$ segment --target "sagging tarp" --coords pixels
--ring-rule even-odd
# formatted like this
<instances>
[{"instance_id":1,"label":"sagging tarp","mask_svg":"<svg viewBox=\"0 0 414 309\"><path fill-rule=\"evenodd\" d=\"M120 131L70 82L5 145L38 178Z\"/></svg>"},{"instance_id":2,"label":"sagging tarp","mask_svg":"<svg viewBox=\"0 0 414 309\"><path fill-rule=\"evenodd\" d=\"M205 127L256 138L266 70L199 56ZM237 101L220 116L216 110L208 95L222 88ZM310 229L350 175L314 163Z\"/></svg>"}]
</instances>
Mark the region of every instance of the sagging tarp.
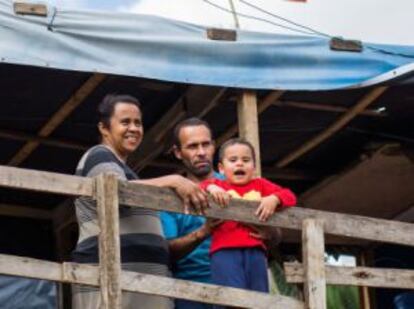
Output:
<instances>
[{"instance_id":1,"label":"sagging tarp","mask_svg":"<svg viewBox=\"0 0 414 309\"><path fill-rule=\"evenodd\" d=\"M298 90L323 90L365 86L382 82L404 76L412 77L411 73L414 68L414 46L393 46L364 43L362 52L331 51L329 47L329 38L321 37L277 35L242 31L237 31L237 41L214 41L207 38L206 28L190 24L151 16L115 13L62 10L50 6L47 17L15 15L11 1L0 0L0 58L3 63L18 64L88 72L98 72L163 80L168 81L242 88Z\"/></svg>"}]
</instances>

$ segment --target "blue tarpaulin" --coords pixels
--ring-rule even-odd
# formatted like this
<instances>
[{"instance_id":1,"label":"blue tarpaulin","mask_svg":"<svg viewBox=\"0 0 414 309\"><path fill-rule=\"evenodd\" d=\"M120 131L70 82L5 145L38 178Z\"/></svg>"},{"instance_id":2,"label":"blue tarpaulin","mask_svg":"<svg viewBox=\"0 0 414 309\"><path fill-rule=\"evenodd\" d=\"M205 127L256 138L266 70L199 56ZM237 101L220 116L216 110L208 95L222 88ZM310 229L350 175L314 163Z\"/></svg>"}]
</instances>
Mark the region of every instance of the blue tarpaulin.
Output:
<instances>
[{"instance_id":1,"label":"blue tarpaulin","mask_svg":"<svg viewBox=\"0 0 414 309\"><path fill-rule=\"evenodd\" d=\"M242 88L298 90L323 90L365 86L390 80L412 72L414 68L414 46L396 46L363 43L363 52L332 51L329 47L329 38L323 37L279 35L242 31L237 31L237 41L215 41L207 38L205 27L158 17L132 14L65 10L49 7L47 17L20 15L14 13L11 1L0 0L0 58L3 63L9 63L88 72L98 72L163 80L168 81Z\"/></svg>"}]
</instances>

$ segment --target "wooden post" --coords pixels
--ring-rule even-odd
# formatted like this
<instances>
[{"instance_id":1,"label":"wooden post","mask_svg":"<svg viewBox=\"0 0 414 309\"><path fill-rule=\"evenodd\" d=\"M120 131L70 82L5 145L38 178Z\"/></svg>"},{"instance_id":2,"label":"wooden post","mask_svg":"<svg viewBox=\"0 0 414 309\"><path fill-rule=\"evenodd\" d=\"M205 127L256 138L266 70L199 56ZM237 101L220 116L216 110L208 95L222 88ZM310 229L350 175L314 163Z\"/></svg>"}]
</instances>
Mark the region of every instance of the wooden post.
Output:
<instances>
[{"instance_id":1,"label":"wooden post","mask_svg":"<svg viewBox=\"0 0 414 309\"><path fill-rule=\"evenodd\" d=\"M239 136L250 142L253 146L255 150L256 154L256 170L257 176L261 176L260 146L259 135L258 115L257 104L257 99L255 91L244 91L242 94L238 103L238 116L239 132Z\"/></svg>"},{"instance_id":2,"label":"wooden post","mask_svg":"<svg viewBox=\"0 0 414 309\"><path fill-rule=\"evenodd\" d=\"M303 221L302 240L302 246L303 262L305 273L304 289L305 299L305 307L308 309L326 309L326 284L324 260L324 242L323 225L322 221L314 219L306 219Z\"/></svg>"},{"instance_id":3,"label":"wooden post","mask_svg":"<svg viewBox=\"0 0 414 309\"><path fill-rule=\"evenodd\" d=\"M369 288L366 286L362 286L359 288L360 298L360 308L363 309L371 309L370 294ZM362 266L367 266L367 259L366 252L361 252L357 260L361 267Z\"/></svg>"},{"instance_id":4,"label":"wooden post","mask_svg":"<svg viewBox=\"0 0 414 309\"><path fill-rule=\"evenodd\" d=\"M99 254L100 276L99 280L101 289L101 308L106 309L117 309L121 308L121 270L120 247L119 218L118 187L118 180L115 175L100 175L96 177L96 198L100 229L99 242Z\"/></svg>"}]
</instances>

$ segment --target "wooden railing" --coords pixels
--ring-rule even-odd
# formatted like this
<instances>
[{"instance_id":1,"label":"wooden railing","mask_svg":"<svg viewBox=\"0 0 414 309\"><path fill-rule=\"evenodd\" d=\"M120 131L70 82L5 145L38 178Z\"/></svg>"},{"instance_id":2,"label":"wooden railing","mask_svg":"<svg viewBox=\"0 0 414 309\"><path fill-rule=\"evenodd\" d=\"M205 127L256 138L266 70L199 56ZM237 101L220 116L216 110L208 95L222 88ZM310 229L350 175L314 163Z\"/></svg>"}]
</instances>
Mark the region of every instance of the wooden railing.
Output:
<instances>
[{"instance_id":1,"label":"wooden railing","mask_svg":"<svg viewBox=\"0 0 414 309\"><path fill-rule=\"evenodd\" d=\"M100 262L99 267L72 263L58 263L7 255L0 255L0 273L10 275L95 286L100 286L103 308L120 308L122 300L121 290L192 300L209 303L248 308L302 308L321 309L326 308L326 284L352 285L414 289L414 270L404 270L361 267L336 267L324 265L324 233L370 240L414 246L414 224L299 208L292 208L281 211L265 223L259 222L253 214L258 203L233 199L227 209L221 209L212 202L212 207L207 210L206 217L237 220L250 223L293 229L302 230L303 264L286 263L285 270L289 282L304 283L305 302L283 296L278 296L232 288L199 283L121 270L120 257L119 228L118 208L120 203L133 207L182 212L182 202L172 190L136 184L117 180L114 175L99 175L95 179L0 166L0 186L76 196L88 196L97 200L98 215L100 224L99 251Z\"/></svg>"}]
</instances>

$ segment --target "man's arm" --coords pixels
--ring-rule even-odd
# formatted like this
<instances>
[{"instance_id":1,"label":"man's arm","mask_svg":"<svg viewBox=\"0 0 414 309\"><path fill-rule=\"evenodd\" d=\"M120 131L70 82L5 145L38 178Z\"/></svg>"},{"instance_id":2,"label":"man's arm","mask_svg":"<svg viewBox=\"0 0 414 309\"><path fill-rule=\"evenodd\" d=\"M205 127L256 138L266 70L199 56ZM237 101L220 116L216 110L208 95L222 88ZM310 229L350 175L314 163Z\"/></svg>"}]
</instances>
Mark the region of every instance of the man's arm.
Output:
<instances>
[{"instance_id":1,"label":"man's arm","mask_svg":"<svg viewBox=\"0 0 414 309\"><path fill-rule=\"evenodd\" d=\"M186 235L173 239L169 239L169 244L170 254L172 261L176 261L184 257L190 253L200 244L207 238L209 237L213 228L223 221L219 219L207 219L206 223L205 223L199 228L197 230L193 231Z\"/></svg>"}]
</instances>

